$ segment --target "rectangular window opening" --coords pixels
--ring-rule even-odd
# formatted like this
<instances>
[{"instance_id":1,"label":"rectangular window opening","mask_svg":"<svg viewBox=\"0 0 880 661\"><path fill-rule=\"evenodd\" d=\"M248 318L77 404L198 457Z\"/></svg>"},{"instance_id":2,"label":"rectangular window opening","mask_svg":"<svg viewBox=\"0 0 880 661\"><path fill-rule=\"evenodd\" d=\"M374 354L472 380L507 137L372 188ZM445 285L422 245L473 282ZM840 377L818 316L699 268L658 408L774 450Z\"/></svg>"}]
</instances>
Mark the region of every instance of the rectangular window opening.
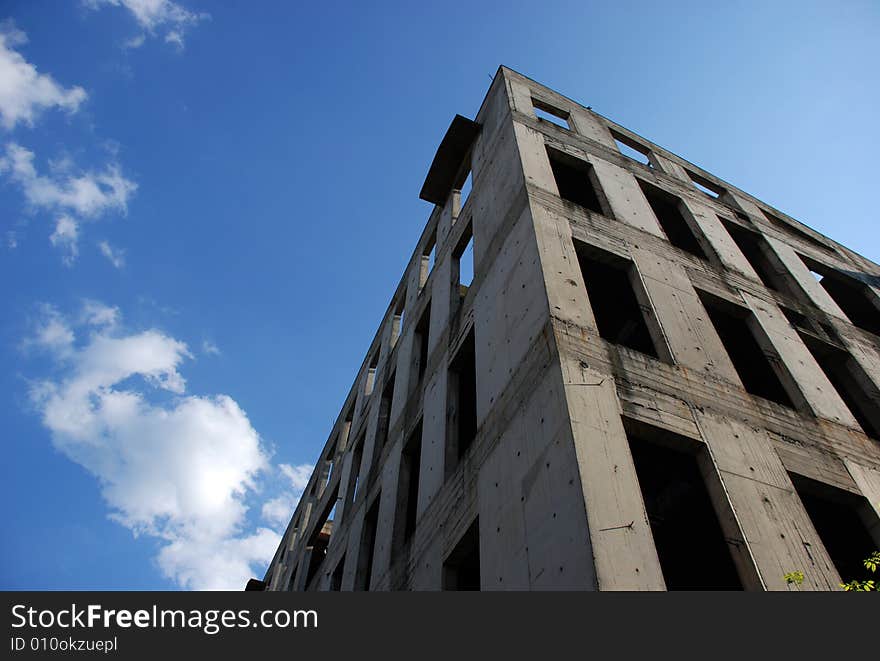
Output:
<instances>
[{"instance_id":1,"label":"rectangular window opening","mask_svg":"<svg viewBox=\"0 0 880 661\"><path fill-rule=\"evenodd\" d=\"M589 250L587 245L575 240L575 246L581 271L586 287L589 300L598 328L600 336L611 343L622 345L658 359L658 354L630 279L631 264L617 258L608 259L605 253Z\"/></svg>"},{"instance_id":2,"label":"rectangular window opening","mask_svg":"<svg viewBox=\"0 0 880 661\"><path fill-rule=\"evenodd\" d=\"M797 329L810 329L810 325L806 316L799 312L784 306L780 306L780 309L785 317L789 321L790 325Z\"/></svg>"},{"instance_id":3,"label":"rectangular window opening","mask_svg":"<svg viewBox=\"0 0 880 661\"><path fill-rule=\"evenodd\" d=\"M722 528L700 470L697 456L644 440L628 431L628 439L639 483L667 590L743 590L742 585ZM703 447L696 452L707 452Z\"/></svg>"},{"instance_id":4,"label":"rectangular window opening","mask_svg":"<svg viewBox=\"0 0 880 661\"><path fill-rule=\"evenodd\" d=\"M569 113L532 97L532 103L535 116L540 120L547 121L557 125L567 130L571 130L570 119Z\"/></svg>"},{"instance_id":5,"label":"rectangular window opening","mask_svg":"<svg viewBox=\"0 0 880 661\"><path fill-rule=\"evenodd\" d=\"M771 249L762 235L723 218L720 219L726 230L765 286L769 289L791 295L791 290L784 276L784 270L780 264L775 265Z\"/></svg>"},{"instance_id":6,"label":"rectangular window opening","mask_svg":"<svg viewBox=\"0 0 880 661\"><path fill-rule=\"evenodd\" d=\"M444 591L479 591L481 587L480 567L479 522L476 518L443 563L442 574L442 585Z\"/></svg>"},{"instance_id":7,"label":"rectangular window opening","mask_svg":"<svg viewBox=\"0 0 880 661\"><path fill-rule=\"evenodd\" d=\"M613 138L620 153L627 157L650 167L653 167L649 157L650 151L648 148L622 134L612 130L611 133Z\"/></svg>"},{"instance_id":8,"label":"rectangular window opening","mask_svg":"<svg viewBox=\"0 0 880 661\"><path fill-rule=\"evenodd\" d=\"M296 565L291 572L287 584L286 591L290 592L294 590L296 575L298 569L298 565Z\"/></svg>"},{"instance_id":9,"label":"rectangular window opening","mask_svg":"<svg viewBox=\"0 0 880 661\"><path fill-rule=\"evenodd\" d=\"M420 273L420 281L419 285L420 289L424 287L434 266L436 254L436 231L434 231L425 246L421 256Z\"/></svg>"},{"instance_id":10,"label":"rectangular window opening","mask_svg":"<svg viewBox=\"0 0 880 661\"><path fill-rule=\"evenodd\" d=\"M377 427L376 457L378 458L387 442L390 428L392 403L393 399L396 373L392 372L383 389L380 403Z\"/></svg>"},{"instance_id":11,"label":"rectangular window opening","mask_svg":"<svg viewBox=\"0 0 880 661\"><path fill-rule=\"evenodd\" d=\"M342 586L342 582L344 574L345 558L344 554L337 564L331 577L330 591L340 591Z\"/></svg>"},{"instance_id":12,"label":"rectangular window opening","mask_svg":"<svg viewBox=\"0 0 880 661\"><path fill-rule=\"evenodd\" d=\"M329 449L326 451L324 458L324 469L325 473L323 481L323 486L321 492L331 482L333 474L335 468L336 450L338 443L338 435Z\"/></svg>"},{"instance_id":13,"label":"rectangular window opening","mask_svg":"<svg viewBox=\"0 0 880 661\"><path fill-rule=\"evenodd\" d=\"M378 364L379 356L379 352L377 349L370 358L367 374L365 379L364 392L364 396L370 396L373 391L375 383L376 371Z\"/></svg>"},{"instance_id":14,"label":"rectangular window opening","mask_svg":"<svg viewBox=\"0 0 880 661\"><path fill-rule=\"evenodd\" d=\"M460 194L460 209L463 208L469 198L473 185L473 175L469 168L468 173L463 183L461 183L459 188Z\"/></svg>"},{"instance_id":15,"label":"rectangular window opening","mask_svg":"<svg viewBox=\"0 0 880 661\"><path fill-rule=\"evenodd\" d=\"M392 320L391 339L390 345L393 348L396 344L401 334L403 329L407 291L405 289L402 294L395 304L394 313Z\"/></svg>"},{"instance_id":16,"label":"rectangular window opening","mask_svg":"<svg viewBox=\"0 0 880 661\"><path fill-rule=\"evenodd\" d=\"M595 186L594 175L590 164L557 151L553 149L547 148L550 164L559 193L561 198L599 214L604 214Z\"/></svg>"},{"instance_id":17,"label":"rectangular window opening","mask_svg":"<svg viewBox=\"0 0 880 661\"><path fill-rule=\"evenodd\" d=\"M723 195L727 191L708 179L688 170L687 173L693 185L696 188L711 198L716 199Z\"/></svg>"},{"instance_id":18,"label":"rectangular window opening","mask_svg":"<svg viewBox=\"0 0 880 661\"><path fill-rule=\"evenodd\" d=\"M459 303L465 298L473 280L474 274L474 260L472 228L469 226L462 234L459 244L453 252L453 265L454 287L457 292Z\"/></svg>"},{"instance_id":19,"label":"rectangular window opening","mask_svg":"<svg viewBox=\"0 0 880 661\"><path fill-rule=\"evenodd\" d=\"M415 380L416 385L420 384L426 372L429 355L429 341L430 319L431 305L430 301L426 306L422 315L415 328L414 337L414 355L416 356L415 373L417 378Z\"/></svg>"},{"instance_id":20,"label":"rectangular window opening","mask_svg":"<svg viewBox=\"0 0 880 661\"><path fill-rule=\"evenodd\" d=\"M772 225L786 233L791 233L810 244L826 252L834 252L831 248L799 227L785 220L773 213L764 209L760 209L762 213Z\"/></svg>"},{"instance_id":21,"label":"rectangular window opening","mask_svg":"<svg viewBox=\"0 0 880 661\"><path fill-rule=\"evenodd\" d=\"M869 381L858 364L846 351L819 339L809 333L798 330L800 337L828 379L866 434L872 438L880 440L880 411L860 383Z\"/></svg>"},{"instance_id":22,"label":"rectangular window opening","mask_svg":"<svg viewBox=\"0 0 880 661\"><path fill-rule=\"evenodd\" d=\"M865 498L826 484L795 474L788 474L826 550L843 581L877 579L863 566L863 560L880 547L880 539L873 539L870 530L879 530L876 514Z\"/></svg>"},{"instance_id":23,"label":"rectangular window opening","mask_svg":"<svg viewBox=\"0 0 880 661\"><path fill-rule=\"evenodd\" d=\"M394 543L393 557L397 555L402 547L410 540L416 528L422 442L422 424L420 420L409 437L402 451L398 476L397 497L395 518Z\"/></svg>"},{"instance_id":24,"label":"rectangular window opening","mask_svg":"<svg viewBox=\"0 0 880 661\"><path fill-rule=\"evenodd\" d=\"M864 283L831 267L827 266L800 254L799 256L820 284L853 324L871 333L880 336L880 310L871 303L869 287Z\"/></svg>"},{"instance_id":25,"label":"rectangular window opening","mask_svg":"<svg viewBox=\"0 0 880 661\"><path fill-rule=\"evenodd\" d=\"M311 587L312 582L326 555L331 538L334 526L333 516L337 505L338 489L337 485L319 516L313 532L306 546L311 549L306 579L307 590Z\"/></svg>"},{"instance_id":26,"label":"rectangular window opening","mask_svg":"<svg viewBox=\"0 0 880 661\"><path fill-rule=\"evenodd\" d=\"M709 318L719 336L738 375L746 391L752 394L794 409L792 401L766 354L760 345L749 325L750 312L744 309L703 292L698 291Z\"/></svg>"},{"instance_id":27,"label":"rectangular window opening","mask_svg":"<svg viewBox=\"0 0 880 661\"><path fill-rule=\"evenodd\" d=\"M362 591L368 591L371 584L373 568L374 550L378 525L379 508L381 492L374 499L365 517L361 537L355 585L355 590Z\"/></svg>"},{"instance_id":28,"label":"rectangular window opening","mask_svg":"<svg viewBox=\"0 0 880 661\"><path fill-rule=\"evenodd\" d=\"M363 450L365 442L365 432L363 432L358 439L352 449L352 460L347 488L347 500L344 512L350 512L356 500L359 483L359 478L363 456Z\"/></svg>"},{"instance_id":29,"label":"rectangular window opening","mask_svg":"<svg viewBox=\"0 0 880 661\"><path fill-rule=\"evenodd\" d=\"M472 328L449 367L447 416L448 415L447 434L446 466L445 473L447 477L452 473L474 441L477 431L475 341L474 329Z\"/></svg>"},{"instance_id":30,"label":"rectangular window opening","mask_svg":"<svg viewBox=\"0 0 880 661\"><path fill-rule=\"evenodd\" d=\"M701 259L707 259L706 254L697 239L693 230L685 218L681 207L682 203L679 198L659 188L641 180L637 180L646 198L666 236L673 245Z\"/></svg>"}]
</instances>

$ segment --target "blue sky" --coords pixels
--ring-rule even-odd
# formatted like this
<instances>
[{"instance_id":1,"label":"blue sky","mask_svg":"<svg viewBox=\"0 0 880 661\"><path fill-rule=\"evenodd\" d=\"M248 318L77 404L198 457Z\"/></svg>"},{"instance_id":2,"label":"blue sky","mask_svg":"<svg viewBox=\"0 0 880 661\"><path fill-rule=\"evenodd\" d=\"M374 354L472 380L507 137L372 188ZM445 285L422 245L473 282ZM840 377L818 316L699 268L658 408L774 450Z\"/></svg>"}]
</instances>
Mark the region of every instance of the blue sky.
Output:
<instances>
[{"instance_id":1,"label":"blue sky","mask_svg":"<svg viewBox=\"0 0 880 661\"><path fill-rule=\"evenodd\" d=\"M876 2L584 3L483 3L218 3L195 0L94 0L45 3L4 2L0 75L0 414L5 455L0 472L4 533L0 538L0 588L87 589L241 587L247 575L261 575L309 469L321 448L431 208L417 196L434 151L455 112L473 117L499 64L510 66L617 121L872 259L880 262L875 216L880 9Z\"/></svg>"}]
</instances>

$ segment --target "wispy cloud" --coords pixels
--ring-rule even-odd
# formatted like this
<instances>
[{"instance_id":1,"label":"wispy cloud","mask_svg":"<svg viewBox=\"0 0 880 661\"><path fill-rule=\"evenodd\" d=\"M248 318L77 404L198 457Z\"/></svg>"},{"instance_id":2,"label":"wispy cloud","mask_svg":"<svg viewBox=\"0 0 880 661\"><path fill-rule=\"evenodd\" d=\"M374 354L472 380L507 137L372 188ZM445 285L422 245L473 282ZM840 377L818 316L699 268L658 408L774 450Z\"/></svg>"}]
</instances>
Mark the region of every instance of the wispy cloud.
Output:
<instances>
[{"instance_id":1,"label":"wispy cloud","mask_svg":"<svg viewBox=\"0 0 880 661\"><path fill-rule=\"evenodd\" d=\"M112 247L107 241L101 241L97 244L101 253L116 269L122 269L125 265L124 250Z\"/></svg>"},{"instance_id":2,"label":"wispy cloud","mask_svg":"<svg viewBox=\"0 0 880 661\"><path fill-rule=\"evenodd\" d=\"M128 201L137 189L137 184L125 177L116 163L110 163L99 171L79 171L68 157L49 162L48 174L39 173L35 165L35 153L14 142L6 144L5 152L0 158L0 175L5 175L20 188L27 205L34 210L55 212L55 228L49 239L52 245L64 250L63 262L69 266L77 259L80 219L94 219L111 212L126 214L128 207ZM108 243L107 248L100 247L102 253L119 269L124 263L121 250L111 248Z\"/></svg>"},{"instance_id":3,"label":"wispy cloud","mask_svg":"<svg viewBox=\"0 0 880 661\"><path fill-rule=\"evenodd\" d=\"M78 225L74 219L67 215L61 215L56 220L55 229L49 238L52 245L63 251L62 262L67 266L72 266L78 256L78 238L79 234Z\"/></svg>"},{"instance_id":4,"label":"wispy cloud","mask_svg":"<svg viewBox=\"0 0 880 661\"><path fill-rule=\"evenodd\" d=\"M219 347L212 341L207 339L202 341L202 353L206 355L220 355L221 353Z\"/></svg>"},{"instance_id":5,"label":"wispy cloud","mask_svg":"<svg viewBox=\"0 0 880 661\"><path fill-rule=\"evenodd\" d=\"M129 198L137 189L137 184L127 179L115 163L108 164L102 171L87 171L76 174L72 172L72 165L66 163L64 168L50 168L50 175L39 174L34 164L35 153L14 142L6 144L5 154L0 159L0 174L5 174L20 187L28 204L38 209L70 211L85 217L98 217L110 211L126 213Z\"/></svg>"},{"instance_id":6,"label":"wispy cloud","mask_svg":"<svg viewBox=\"0 0 880 661\"><path fill-rule=\"evenodd\" d=\"M143 32L123 43L126 48L137 48L143 45L147 36L153 36L161 32L165 42L173 44L179 49L183 49L186 32L201 22L210 18L209 14L190 11L183 6L170 0L83 0L83 5L92 10L98 10L105 6L121 7L127 9Z\"/></svg>"},{"instance_id":7,"label":"wispy cloud","mask_svg":"<svg viewBox=\"0 0 880 661\"><path fill-rule=\"evenodd\" d=\"M286 464L280 464L278 468L286 483L285 491L280 495L265 502L262 507L261 512L262 517L275 529L282 531L289 521L300 499L314 469L314 465L304 464L293 466Z\"/></svg>"},{"instance_id":8,"label":"wispy cloud","mask_svg":"<svg viewBox=\"0 0 880 661\"><path fill-rule=\"evenodd\" d=\"M0 122L6 130L11 130L19 123L32 126L37 115L44 109L56 107L71 113L76 112L87 97L85 90L78 86L66 88L59 84L49 75L39 73L34 65L28 62L13 48L27 43L27 36L10 21L0 22Z\"/></svg>"},{"instance_id":9,"label":"wispy cloud","mask_svg":"<svg viewBox=\"0 0 880 661\"><path fill-rule=\"evenodd\" d=\"M240 405L227 395L186 395L186 383L179 369L192 356L186 344L156 329L123 331L118 309L88 300L77 314L65 316L52 306L41 306L35 328L23 344L30 350L41 349L53 358L54 376L31 383L30 396L57 449L95 475L113 519L139 535L148 535L160 541L157 563L165 575L183 587L198 589L240 589L251 575L261 574L281 540L277 528L284 523L305 484L303 478L310 466L271 468L269 452ZM259 510L269 525L248 525L248 499L259 492L267 501ZM287 475L286 483L273 491L266 489L262 479Z\"/></svg>"}]
</instances>

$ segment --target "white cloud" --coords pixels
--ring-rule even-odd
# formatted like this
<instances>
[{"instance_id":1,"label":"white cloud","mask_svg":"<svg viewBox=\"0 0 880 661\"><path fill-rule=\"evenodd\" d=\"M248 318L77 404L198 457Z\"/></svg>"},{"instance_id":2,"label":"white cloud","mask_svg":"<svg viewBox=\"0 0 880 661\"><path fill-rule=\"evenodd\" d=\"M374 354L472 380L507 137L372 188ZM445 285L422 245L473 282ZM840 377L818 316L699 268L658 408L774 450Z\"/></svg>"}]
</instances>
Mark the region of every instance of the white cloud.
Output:
<instances>
[{"instance_id":1,"label":"white cloud","mask_svg":"<svg viewBox=\"0 0 880 661\"><path fill-rule=\"evenodd\" d=\"M126 333L120 329L118 309L88 300L74 322L63 317L53 306L41 307L42 320L25 344L47 349L56 359L57 376L33 383L30 395L57 449L96 476L112 518L139 535L149 535L162 541L156 562L165 575L183 587L198 589L240 589L251 575L261 575L281 539L278 533L267 528L247 526L248 499L262 488L259 479L270 471L268 452L244 411L227 395L200 396L185 394L185 381L179 370L185 360L192 357L185 344L156 329Z\"/></svg>"},{"instance_id":2,"label":"white cloud","mask_svg":"<svg viewBox=\"0 0 880 661\"><path fill-rule=\"evenodd\" d=\"M74 339L74 334L66 321L55 307L47 304L38 305L38 314L32 335L24 340L22 344L23 349L36 348L50 351L58 358L66 358L72 350Z\"/></svg>"},{"instance_id":3,"label":"white cloud","mask_svg":"<svg viewBox=\"0 0 880 661\"><path fill-rule=\"evenodd\" d=\"M35 119L42 109L57 107L70 113L76 112L87 97L85 90L78 86L66 88L60 85L49 75L39 73L34 65L26 61L14 48L28 42L25 33L17 29L11 21L0 22L0 123L8 130L13 129L19 122L32 127Z\"/></svg>"},{"instance_id":4,"label":"white cloud","mask_svg":"<svg viewBox=\"0 0 880 661\"><path fill-rule=\"evenodd\" d=\"M74 219L66 215L57 217L55 229L49 238L52 245L63 250L62 262L67 266L71 266L75 261L78 255L78 225Z\"/></svg>"},{"instance_id":5,"label":"white cloud","mask_svg":"<svg viewBox=\"0 0 880 661\"><path fill-rule=\"evenodd\" d=\"M0 160L0 174L6 174L19 185L28 203L34 208L72 212L88 218L98 217L112 210L127 214L127 204L130 197L137 189L137 184L125 178L116 164L108 164L103 171L74 174L69 164L64 168L55 167L52 176L40 175L34 165L35 153L15 143L7 143L5 155Z\"/></svg>"},{"instance_id":6,"label":"white cloud","mask_svg":"<svg viewBox=\"0 0 880 661\"><path fill-rule=\"evenodd\" d=\"M305 488L314 469L314 465L304 464L293 467L288 464L280 464L279 468L283 474L290 482L293 489L302 492Z\"/></svg>"},{"instance_id":7,"label":"white cloud","mask_svg":"<svg viewBox=\"0 0 880 661\"><path fill-rule=\"evenodd\" d=\"M195 13L170 0L83 0L83 4L90 9L97 10L104 6L123 7L129 11L144 32L124 43L126 48L138 48L143 44L147 34L154 35L159 31L164 32L164 40L168 43L172 43L182 49L184 45L184 37L186 32L203 20L210 18L208 13Z\"/></svg>"},{"instance_id":8,"label":"white cloud","mask_svg":"<svg viewBox=\"0 0 880 661\"><path fill-rule=\"evenodd\" d=\"M125 264L124 250L112 247L107 241L101 241L97 244L101 253L115 268L119 269L123 268Z\"/></svg>"},{"instance_id":9,"label":"white cloud","mask_svg":"<svg viewBox=\"0 0 880 661\"><path fill-rule=\"evenodd\" d=\"M274 529L280 532L286 527L307 485L314 468L312 464L304 464L293 467L288 464L280 464L278 468L281 474L288 480L289 484L286 491L278 496L265 502L262 507L261 515Z\"/></svg>"},{"instance_id":10,"label":"white cloud","mask_svg":"<svg viewBox=\"0 0 880 661\"><path fill-rule=\"evenodd\" d=\"M100 327L111 327L116 326L119 321L120 315L119 307L109 306L97 301L87 299L83 301L81 312L79 318L82 324Z\"/></svg>"},{"instance_id":11,"label":"white cloud","mask_svg":"<svg viewBox=\"0 0 880 661\"><path fill-rule=\"evenodd\" d=\"M145 42L146 38L146 34L142 33L123 42L123 47L127 49L136 49L141 47Z\"/></svg>"},{"instance_id":12,"label":"white cloud","mask_svg":"<svg viewBox=\"0 0 880 661\"><path fill-rule=\"evenodd\" d=\"M220 355L221 352L218 346L212 341L207 339L202 341L202 352L206 355Z\"/></svg>"}]
</instances>

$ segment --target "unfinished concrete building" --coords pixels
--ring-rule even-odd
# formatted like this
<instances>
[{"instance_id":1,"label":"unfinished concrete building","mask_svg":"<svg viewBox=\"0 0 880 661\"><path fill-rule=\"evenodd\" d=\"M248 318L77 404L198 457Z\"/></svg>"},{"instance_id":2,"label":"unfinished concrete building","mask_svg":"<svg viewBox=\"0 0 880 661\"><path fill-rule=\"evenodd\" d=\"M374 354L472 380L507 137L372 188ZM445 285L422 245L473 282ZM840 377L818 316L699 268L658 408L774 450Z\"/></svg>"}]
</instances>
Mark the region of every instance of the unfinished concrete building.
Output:
<instances>
[{"instance_id":1,"label":"unfinished concrete building","mask_svg":"<svg viewBox=\"0 0 880 661\"><path fill-rule=\"evenodd\" d=\"M456 115L432 163L420 197L436 204L263 583L270 590L538 590L791 589L783 575L803 571L803 589L833 590L862 572L861 562L880 541L880 267L687 161L514 71L500 68L474 121Z\"/></svg>"}]
</instances>

